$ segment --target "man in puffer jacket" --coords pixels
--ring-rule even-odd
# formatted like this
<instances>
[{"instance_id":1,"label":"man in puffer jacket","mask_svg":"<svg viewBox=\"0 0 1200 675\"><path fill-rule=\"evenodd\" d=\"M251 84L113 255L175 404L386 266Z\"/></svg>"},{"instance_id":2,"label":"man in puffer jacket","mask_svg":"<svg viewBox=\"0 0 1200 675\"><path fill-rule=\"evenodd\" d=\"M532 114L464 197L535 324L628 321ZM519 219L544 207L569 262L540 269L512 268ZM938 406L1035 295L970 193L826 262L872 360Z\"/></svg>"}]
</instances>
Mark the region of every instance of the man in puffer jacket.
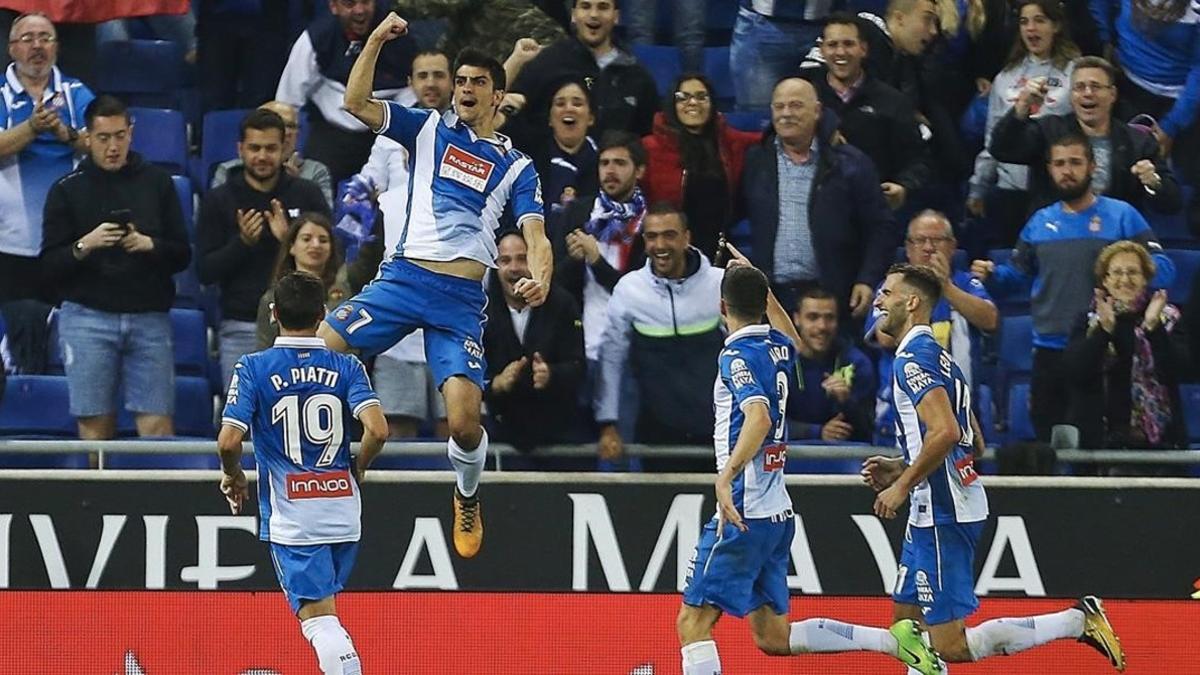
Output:
<instances>
[{"instance_id":1,"label":"man in puffer jacket","mask_svg":"<svg viewBox=\"0 0 1200 675\"><path fill-rule=\"evenodd\" d=\"M627 363L637 386L639 402L634 437L637 442L660 444L710 444L712 437L714 383L716 379L716 358L724 342L720 321L720 286L724 271L714 267L691 243L685 216L667 202L653 205L644 220L643 233L647 261L644 267L621 278L615 287L608 308L609 321L599 353L600 364L594 413L600 428L600 458L615 459L623 454L623 439L618 425L628 430L628 406L621 405L622 379Z\"/></svg>"}]
</instances>

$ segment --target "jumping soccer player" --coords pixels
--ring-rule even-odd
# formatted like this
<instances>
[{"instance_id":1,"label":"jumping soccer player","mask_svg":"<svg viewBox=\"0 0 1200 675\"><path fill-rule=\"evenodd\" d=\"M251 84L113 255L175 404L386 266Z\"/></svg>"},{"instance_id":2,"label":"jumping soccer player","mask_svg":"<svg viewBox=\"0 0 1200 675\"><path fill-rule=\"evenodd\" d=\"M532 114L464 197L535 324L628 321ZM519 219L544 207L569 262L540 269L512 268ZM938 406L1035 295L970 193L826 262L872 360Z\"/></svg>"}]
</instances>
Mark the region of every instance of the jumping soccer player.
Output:
<instances>
[{"instance_id":1,"label":"jumping soccer player","mask_svg":"<svg viewBox=\"0 0 1200 675\"><path fill-rule=\"evenodd\" d=\"M448 455L456 473L454 543L458 554L467 558L476 555L482 545L483 525L477 490L486 457L488 438L480 423L483 379L486 368L481 344L486 300L481 280L496 260L495 230L507 203L526 241L532 278L520 280L514 288L530 306L540 306L547 297L552 271L552 248L545 234L540 183L530 158L513 148L509 139L494 132L495 115L506 88L505 71L494 59L468 47L457 56L454 73L454 113L412 108L369 98L376 61L382 44L407 32L407 23L393 12L369 36L351 72L344 99L345 108L374 131L395 140L409 151L410 182L407 218L397 247L380 268L379 276L358 295L331 311L318 331L330 348L344 352L352 349L367 356L383 351L417 328L423 328L427 359L445 400L449 430Z\"/></svg>"},{"instance_id":2,"label":"jumping soccer player","mask_svg":"<svg viewBox=\"0 0 1200 675\"><path fill-rule=\"evenodd\" d=\"M294 271L277 282L273 312L281 331L272 348L240 357L231 379L218 442L223 474L220 487L235 515L241 513L248 496L246 476L241 468L242 440L251 429L259 475L260 539L268 542L279 582L325 675L361 675L360 657L336 615L335 597L349 578L358 550L361 529L359 483L387 437L387 423L362 363L356 357L332 352L315 334L324 312L326 293L321 280L306 273ZM363 437L355 475L349 449L348 418L351 414L363 424Z\"/></svg>"},{"instance_id":3,"label":"jumping soccer player","mask_svg":"<svg viewBox=\"0 0 1200 675\"><path fill-rule=\"evenodd\" d=\"M918 624L909 618L896 622L890 630L848 624L821 617L788 624L789 594L787 580L790 547L795 530L791 500L784 483L786 456L786 407L789 377L796 367L796 345L800 339L788 314L770 292L766 277L729 245L732 257L721 286L721 311L729 333L719 357L719 375L714 387L716 418L714 438L719 475L716 482L717 514L706 524L691 563L677 623L684 675L719 675L722 667L711 631L723 613L749 618L754 641L766 655L783 656L822 652L873 651L892 656L924 673L937 673L937 658L922 640ZM760 323L765 312L771 325Z\"/></svg>"},{"instance_id":4,"label":"jumping soccer player","mask_svg":"<svg viewBox=\"0 0 1200 675\"><path fill-rule=\"evenodd\" d=\"M896 438L903 452L903 458L872 457L864 462L863 479L878 492L873 511L881 518L894 518L906 500L910 502L908 523L894 592L895 618L919 620L928 627L932 647L947 662L972 662L998 654L1013 654L1058 639L1074 638L1099 650L1119 672L1125 669L1125 655L1098 597L1085 596L1072 608L1057 613L1023 618L999 618L968 629L963 622L978 607L973 578L974 552L988 515L988 500L974 468L975 451L984 443L971 408L970 390L957 364L935 340L930 325L930 313L940 300L941 283L933 269L904 264L892 266L874 303L880 314L878 329L897 342L893 371L893 390L896 409Z\"/></svg>"}]
</instances>

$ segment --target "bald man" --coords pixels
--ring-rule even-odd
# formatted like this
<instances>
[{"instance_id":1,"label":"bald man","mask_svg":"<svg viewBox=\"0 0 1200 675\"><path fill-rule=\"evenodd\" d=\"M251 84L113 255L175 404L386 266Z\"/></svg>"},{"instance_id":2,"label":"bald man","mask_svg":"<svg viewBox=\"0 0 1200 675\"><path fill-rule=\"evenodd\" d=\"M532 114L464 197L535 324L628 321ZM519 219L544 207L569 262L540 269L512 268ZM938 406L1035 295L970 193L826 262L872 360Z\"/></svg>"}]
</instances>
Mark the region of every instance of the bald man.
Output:
<instances>
[{"instance_id":1,"label":"bald man","mask_svg":"<svg viewBox=\"0 0 1200 675\"><path fill-rule=\"evenodd\" d=\"M289 104L278 101L271 101L260 105L259 109L269 110L276 113L284 120L285 134L282 152L285 159L283 167L291 176L310 180L318 185L331 209L333 205L332 183L329 169L326 165L316 160L301 157L297 150L297 142L299 127L297 109ZM239 157L219 164L213 177L211 187L215 188L225 183L231 170L241 170L244 164Z\"/></svg>"},{"instance_id":2,"label":"bald man","mask_svg":"<svg viewBox=\"0 0 1200 675\"><path fill-rule=\"evenodd\" d=\"M843 332L857 331L870 306L874 288L882 279L901 237L881 191L878 174L868 157L854 147L833 140L833 122L825 117L813 85L797 76L781 79L773 90L771 104L772 132L748 152L741 186L751 226L753 263L767 275L779 299L790 312L803 292L818 286L835 295L843 315L852 318L840 326Z\"/></svg>"}]
</instances>

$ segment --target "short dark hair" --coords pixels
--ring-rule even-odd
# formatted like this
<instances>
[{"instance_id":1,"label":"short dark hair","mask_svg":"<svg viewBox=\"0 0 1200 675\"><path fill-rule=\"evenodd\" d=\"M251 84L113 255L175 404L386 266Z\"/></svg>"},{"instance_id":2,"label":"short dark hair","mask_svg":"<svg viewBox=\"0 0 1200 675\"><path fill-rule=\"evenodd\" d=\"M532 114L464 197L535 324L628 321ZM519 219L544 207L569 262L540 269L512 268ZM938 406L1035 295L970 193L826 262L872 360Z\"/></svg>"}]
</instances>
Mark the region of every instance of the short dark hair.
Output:
<instances>
[{"instance_id":1,"label":"short dark hair","mask_svg":"<svg viewBox=\"0 0 1200 675\"><path fill-rule=\"evenodd\" d=\"M891 266L887 271L887 275L900 274L904 283L913 289L927 301L930 311L942 298L941 282L936 273L928 266L899 263Z\"/></svg>"},{"instance_id":2,"label":"short dark hair","mask_svg":"<svg viewBox=\"0 0 1200 675\"><path fill-rule=\"evenodd\" d=\"M647 211L645 217L674 215L678 217L682 224L685 230L690 229L687 217L685 213L671 202L666 200L660 200L653 203Z\"/></svg>"},{"instance_id":3,"label":"short dark hair","mask_svg":"<svg viewBox=\"0 0 1200 675\"><path fill-rule=\"evenodd\" d=\"M612 3L615 9L620 10L620 0L611 0ZM573 9L579 0L572 0L571 6Z\"/></svg>"},{"instance_id":4,"label":"short dark hair","mask_svg":"<svg viewBox=\"0 0 1200 675\"><path fill-rule=\"evenodd\" d=\"M452 77L456 77L459 69L464 66L472 66L487 69L492 80L494 90L507 90L506 73L502 65L494 58L481 50L471 47L466 47L459 52L453 65Z\"/></svg>"},{"instance_id":5,"label":"short dark hair","mask_svg":"<svg viewBox=\"0 0 1200 675\"><path fill-rule=\"evenodd\" d=\"M448 66L451 60L448 54L440 49L432 48L428 49L424 49L420 50L414 55L413 59L414 63L417 58L432 56L440 56L446 58Z\"/></svg>"},{"instance_id":6,"label":"short dark hair","mask_svg":"<svg viewBox=\"0 0 1200 675\"><path fill-rule=\"evenodd\" d=\"M283 276L275 285L274 304L277 320L282 328L290 330L300 330L313 327L321 320L325 312L326 291L321 280L310 273L299 271L293 271Z\"/></svg>"},{"instance_id":7,"label":"short dark hair","mask_svg":"<svg viewBox=\"0 0 1200 675\"><path fill-rule=\"evenodd\" d=\"M127 106L120 98L107 94L99 94L87 107L85 111L85 122L87 126L91 127L94 119L98 117L106 117L123 116L128 124L132 120Z\"/></svg>"},{"instance_id":8,"label":"short dark hair","mask_svg":"<svg viewBox=\"0 0 1200 675\"><path fill-rule=\"evenodd\" d=\"M827 290L818 286L810 288L802 293L796 302L793 311L799 311L804 300L809 299L821 301L834 301L836 306L837 297L834 294Z\"/></svg>"},{"instance_id":9,"label":"short dark hair","mask_svg":"<svg viewBox=\"0 0 1200 675\"><path fill-rule=\"evenodd\" d=\"M846 25L853 26L856 30L859 41L865 40L865 35L859 18L849 12L841 11L830 14L826 19L822 31L822 38L824 35L824 29L832 25Z\"/></svg>"},{"instance_id":10,"label":"short dark hair","mask_svg":"<svg viewBox=\"0 0 1200 675\"><path fill-rule=\"evenodd\" d=\"M764 273L755 267L743 265L726 268L721 285L721 296L729 313L739 319L758 322L766 311L769 283Z\"/></svg>"},{"instance_id":11,"label":"short dark hair","mask_svg":"<svg viewBox=\"0 0 1200 675\"><path fill-rule=\"evenodd\" d=\"M647 153L641 140L636 134L622 130L608 130L602 134L598 148L597 156L608 150L616 148L626 148L635 166L645 166L647 162Z\"/></svg>"},{"instance_id":12,"label":"short dark hair","mask_svg":"<svg viewBox=\"0 0 1200 675\"><path fill-rule=\"evenodd\" d=\"M243 119L240 125L240 140L245 141L248 130L266 131L272 129L279 130L281 140L286 132L286 126L282 117L278 113L266 109L258 108L249 112Z\"/></svg>"},{"instance_id":13,"label":"short dark hair","mask_svg":"<svg viewBox=\"0 0 1200 675\"><path fill-rule=\"evenodd\" d=\"M1107 60L1098 56L1084 56L1075 59L1072 63L1073 69L1072 80L1074 77L1074 72L1084 68L1090 68L1099 69L1105 72L1109 79L1109 85L1116 85L1118 78L1118 70Z\"/></svg>"},{"instance_id":14,"label":"short dark hair","mask_svg":"<svg viewBox=\"0 0 1200 675\"><path fill-rule=\"evenodd\" d=\"M1047 163L1051 160L1053 148L1058 147L1081 146L1085 149L1085 153L1090 163L1094 163L1094 152L1090 140L1080 132L1074 131L1068 131L1055 138L1047 147L1045 157Z\"/></svg>"}]
</instances>

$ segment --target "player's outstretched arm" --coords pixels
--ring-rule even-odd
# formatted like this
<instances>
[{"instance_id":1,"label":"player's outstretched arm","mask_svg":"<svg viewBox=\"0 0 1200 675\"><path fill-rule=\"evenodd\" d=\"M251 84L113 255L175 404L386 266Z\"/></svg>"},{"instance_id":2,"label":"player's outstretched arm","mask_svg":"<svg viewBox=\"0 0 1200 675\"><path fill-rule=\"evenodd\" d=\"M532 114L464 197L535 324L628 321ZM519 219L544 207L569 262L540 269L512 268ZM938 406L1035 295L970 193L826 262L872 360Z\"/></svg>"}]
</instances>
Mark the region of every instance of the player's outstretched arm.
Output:
<instances>
[{"instance_id":1,"label":"player's outstretched arm","mask_svg":"<svg viewBox=\"0 0 1200 675\"><path fill-rule=\"evenodd\" d=\"M379 53L385 43L407 33L407 23L392 11L369 36L353 66L347 82L343 106L345 110L368 126L371 130L376 131L382 127L384 118L384 103L372 98L374 72Z\"/></svg>"},{"instance_id":2,"label":"player's outstretched arm","mask_svg":"<svg viewBox=\"0 0 1200 675\"><path fill-rule=\"evenodd\" d=\"M229 504L231 511L234 515L240 514L244 504L248 497L248 488L245 474L241 466L242 444L244 437L244 431L236 426L226 424L221 427L218 438L218 449L223 475L220 486L221 491Z\"/></svg>"},{"instance_id":3,"label":"player's outstretched arm","mask_svg":"<svg viewBox=\"0 0 1200 675\"><path fill-rule=\"evenodd\" d=\"M745 419L733 451L717 479L715 489L719 510L723 519L743 531L747 529L732 500L732 483L761 448L772 427L769 408L762 398L747 403L743 411Z\"/></svg>"},{"instance_id":4,"label":"player's outstretched arm","mask_svg":"<svg viewBox=\"0 0 1200 675\"><path fill-rule=\"evenodd\" d=\"M794 345L799 345L800 337L788 313L782 306L768 287L767 302L767 318L772 328L779 331L789 338ZM726 240L724 244L731 257L729 262L726 266L746 265L751 266L750 261L733 245Z\"/></svg>"},{"instance_id":5,"label":"player's outstretched arm","mask_svg":"<svg viewBox=\"0 0 1200 675\"><path fill-rule=\"evenodd\" d=\"M893 484L878 495L875 506L875 514L885 518L893 518L902 504L906 501L910 491L941 465L963 435L944 387L939 386L929 390L917 405L918 416L925 429L922 439L921 451L916 460L903 471Z\"/></svg>"},{"instance_id":6,"label":"player's outstretched arm","mask_svg":"<svg viewBox=\"0 0 1200 675\"><path fill-rule=\"evenodd\" d=\"M371 405L360 411L359 420L363 427L363 434L357 461L357 480L361 481L366 471L374 460L381 452L388 434L388 426L387 421L379 405Z\"/></svg>"},{"instance_id":7,"label":"player's outstretched arm","mask_svg":"<svg viewBox=\"0 0 1200 675\"><path fill-rule=\"evenodd\" d=\"M522 296L528 304L535 307L541 305L548 297L553 269L553 254L552 247L545 232L545 221L541 218L528 218L523 221L521 228L528 250L528 262L532 276L530 280L522 279L514 286L514 290Z\"/></svg>"}]
</instances>

